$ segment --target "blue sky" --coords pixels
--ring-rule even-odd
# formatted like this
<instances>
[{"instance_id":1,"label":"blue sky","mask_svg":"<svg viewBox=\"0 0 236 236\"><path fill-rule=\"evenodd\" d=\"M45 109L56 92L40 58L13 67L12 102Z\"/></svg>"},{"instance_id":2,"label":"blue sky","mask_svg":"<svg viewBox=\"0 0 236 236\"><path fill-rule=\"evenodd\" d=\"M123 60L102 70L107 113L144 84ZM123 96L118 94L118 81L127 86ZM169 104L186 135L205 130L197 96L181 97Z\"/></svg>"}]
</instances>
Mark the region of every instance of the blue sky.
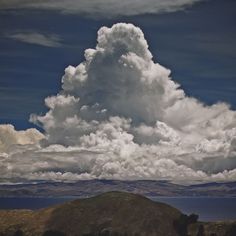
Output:
<instances>
[{"instance_id":1,"label":"blue sky","mask_svg":"<svg viewBox=\"0 0 236 236\"><path fill-rule=\"evenodd\" d=\"M98 178L117 179L141 179L168 180L180 183L188 183L222 181L236 181L236 76L236 0L230 0L86 0L39 0L35 1L21 0L1 0L0 7L0 125L0 154L2 162L0 166L0 182L49 181L76 181L80 179ZM169 78L169 72L168 67L171 71L171 78L178 83L180 87ZM87 50L84 59L84 50L98 46L95 50ZM26 129L34 126L38 129ZM63 85L60 83L64 74ZM41 125L41 129L33 124Z\"/></svg>"},{"instance_id":2,"label":"blue sky","mask_svg":"<svg viewBox=\"0 0 236 236\"><path fill-rule=\"evenodd\" d=\"M128 22L133 23L142 29L149 44L150 50L153 54L154 60L171 69L173 80L177 81L189 96L193 96L207 104L212 104L222 100L228 103L236 110L236 78L235 74L236 68L236 2L232 0L210 0L197 3L183 10L166 13L139 14L134 16L115 17L109 16L109 18L94 15L92 18L80 13L72 14L66 14L56 10L38 9L0 9L0 63L0 123L11 123L18 129L23 129L35 126L28 121L31 113L43 114L46 110L44 103L44 98L59 91L65 67L69 65L78 65L83 59L84 49L95 47L97 30L103 25L110 26L117 22Z\"/></svg>"}]
</instances>

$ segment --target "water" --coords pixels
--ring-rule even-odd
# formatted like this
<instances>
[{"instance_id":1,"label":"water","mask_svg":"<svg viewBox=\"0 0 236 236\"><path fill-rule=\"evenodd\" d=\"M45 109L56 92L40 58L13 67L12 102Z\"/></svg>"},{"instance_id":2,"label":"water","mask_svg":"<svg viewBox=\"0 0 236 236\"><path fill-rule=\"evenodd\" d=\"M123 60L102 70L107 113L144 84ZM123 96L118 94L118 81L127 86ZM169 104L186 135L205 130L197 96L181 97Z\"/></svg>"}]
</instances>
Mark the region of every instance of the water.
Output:
<instances>
[{"instance_id":1,"label":"water","mask_svg":"<svg viewBox=\"0 0 236 236\"><path fill-rule=\"evenodd\" d=\"M236 198L222 197L218 198L210 197L161 197L153 199L153 200L166 203L182 211L183 213L188 214L194 213L199 215L199 220L206 221L232 220L236 220Z\"/></svg>"},{"instance_id":2,"label":"water","mask_svg":"<svg viewBox=\"0 0 236 236\"><path fill-rule=\"evenodd\" d=\"M200 215L199 219L203 221L231 220L236 220L236 198L216 198L208 197L210 198L200 197L160 197L156 198L152 198L152 200L166 203L182 211L183 213L188 214L194 213ZM55 198L47 197L49 198L41 197L31 197L23 198L25 197L17 198L13 197L9 198L4 197L0 197L0 209L37 209L46 207L62 203L68 201L76 199L76 197L59 197Z\"/></svg>"},{"instance_id":3,"label":"water","mask_svg":"<svg viewBox=\"0 0 236 236\"><path fill-rule=\"evenodd\" d=\"M51 197L18 197L20 198L14 197L0 197L0 209L29 209L34 210L42 208L44 208L62 203L76 199L78 199L75 197L59 197L55 198Z\"/></svg>"}]
</instances>

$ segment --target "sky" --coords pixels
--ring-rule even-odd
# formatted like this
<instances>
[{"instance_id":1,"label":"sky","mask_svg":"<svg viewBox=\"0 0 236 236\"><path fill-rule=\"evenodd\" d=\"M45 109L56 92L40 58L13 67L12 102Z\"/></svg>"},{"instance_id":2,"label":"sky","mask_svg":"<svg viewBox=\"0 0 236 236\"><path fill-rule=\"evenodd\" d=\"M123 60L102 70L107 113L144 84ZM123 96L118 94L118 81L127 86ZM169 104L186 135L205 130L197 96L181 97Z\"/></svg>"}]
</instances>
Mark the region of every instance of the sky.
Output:
<instances>
[{"instance_id":1,"label":"sky","mask_svg":"<svg viewBox=\"0 0 236 236\"><path fill-rule=\"evenodd\" d=\"M167 179L171 181L184 182L236 181L236 133L235 129L236 123L236 79L235 75L236 61L236 2L232 0L189 0L167 1L159 0L137 1L131 0L127 1L99 0L88 1L62 0L56 2L45 0L34 2L14 0L0 0L0 124L0 143L1 163L0 182L39 181L73 181L90 178L143 179ZM120 69L120 63L124 65L126 69ZM120 22L133 24L117 24Z\"/></svg>"}]
</instances>

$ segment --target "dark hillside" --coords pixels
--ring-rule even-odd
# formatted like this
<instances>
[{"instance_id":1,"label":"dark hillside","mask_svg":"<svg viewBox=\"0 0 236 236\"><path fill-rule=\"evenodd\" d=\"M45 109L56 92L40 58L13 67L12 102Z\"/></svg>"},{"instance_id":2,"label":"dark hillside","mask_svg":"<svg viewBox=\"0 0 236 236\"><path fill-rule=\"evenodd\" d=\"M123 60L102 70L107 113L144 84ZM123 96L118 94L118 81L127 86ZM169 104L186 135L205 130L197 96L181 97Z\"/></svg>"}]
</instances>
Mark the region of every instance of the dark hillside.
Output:
<instances>
[{"instance_id":1,"label":"dark hillside","mask_svg":"<svg viewBox=\"0 0 236 236\"><path fill-rule=\"evenodd\" d=\"M188 236L236 236L235 231L236 227L234 222L208 223L197 222L197 216L193 214L189 216L184 215L178 210L166 204L155 202L140 195L122 192L109 192L91 198L76 200L59 205L35 211L27 210L4 210L0 211L0 236Z\"/></svg>"}]
</instances>

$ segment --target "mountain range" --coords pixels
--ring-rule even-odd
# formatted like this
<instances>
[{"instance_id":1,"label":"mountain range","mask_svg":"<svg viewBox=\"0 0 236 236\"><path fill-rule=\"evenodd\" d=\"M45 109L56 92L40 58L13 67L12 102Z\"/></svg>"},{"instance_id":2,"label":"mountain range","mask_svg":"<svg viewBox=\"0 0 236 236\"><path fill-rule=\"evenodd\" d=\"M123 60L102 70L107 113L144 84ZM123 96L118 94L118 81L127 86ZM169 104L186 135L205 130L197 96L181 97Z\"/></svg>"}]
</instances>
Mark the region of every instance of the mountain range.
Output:
<instances>
[{"instance_id":1,"label":"mountain range","mask_svg":"<svg viewBox=\"0 0 236 236\"><path fill-rule=\"evenodd\" d=\"M87 197L92 196L111 191L122 191L139 194L149 197L168 196L172 196L179 197L177 196L202 197L236 197L236 182L220 183L211 183L192 185L184 185L176 184L166 181L155 181L147 180L131 181L109 180L84 180L73 183L57 182L46 182L36 183L0 185L0 197L15 196L19 197L24 196L35 196L40 197L50 196L57 197L66 196Z\"/></svg>"}]
</instances>

